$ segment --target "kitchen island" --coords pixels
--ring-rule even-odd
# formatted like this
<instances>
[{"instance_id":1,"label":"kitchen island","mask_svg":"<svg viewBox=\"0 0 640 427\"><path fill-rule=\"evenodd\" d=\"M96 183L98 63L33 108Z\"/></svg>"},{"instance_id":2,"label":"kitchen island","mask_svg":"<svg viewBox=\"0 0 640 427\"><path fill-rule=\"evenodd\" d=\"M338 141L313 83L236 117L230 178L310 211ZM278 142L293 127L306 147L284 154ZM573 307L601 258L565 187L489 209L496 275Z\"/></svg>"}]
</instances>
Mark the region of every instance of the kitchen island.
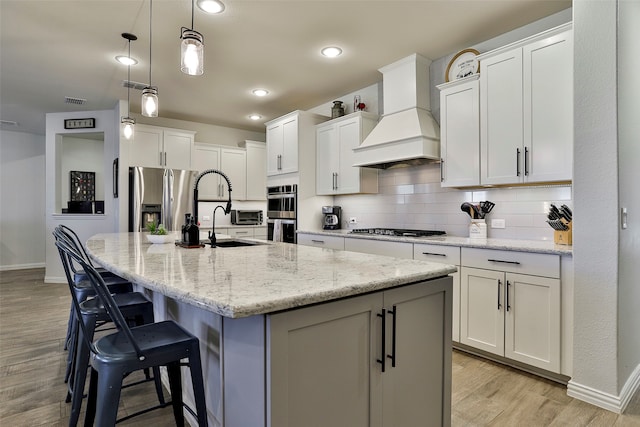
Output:
<instances>
[{"instance_id":1,"label":"kitchen island","mask_svg":"<svg viewBox=\"0 0 640 427\"><path fill-rule=\"evenodd\" d=\"M174 319L200 338L210 426L327 426L450 425L451 393L451 278L447 275L455 271L455 267L442 264L268 242L246 247L187 249L170 244L149 244L142 233L95 234L86 244L91 258L102 266L136 283L153 300L156 320ZM187 394L185 401L192 406L192 399ZM184 384L185 393L191 390L190 384Z\"/></svg>"}]
</instances>

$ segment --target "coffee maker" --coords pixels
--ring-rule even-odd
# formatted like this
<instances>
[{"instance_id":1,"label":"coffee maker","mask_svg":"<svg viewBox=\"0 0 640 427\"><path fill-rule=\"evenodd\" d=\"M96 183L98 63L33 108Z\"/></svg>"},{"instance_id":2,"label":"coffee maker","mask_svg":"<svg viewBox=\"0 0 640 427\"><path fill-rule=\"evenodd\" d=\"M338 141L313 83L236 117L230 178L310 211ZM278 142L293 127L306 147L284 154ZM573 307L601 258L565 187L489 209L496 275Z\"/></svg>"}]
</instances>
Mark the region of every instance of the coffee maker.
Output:
<instances>
[{"instance_id":1,"label":"coffee maker","mask_svg":"<svg viewBox=\"0 0 640 427\"><path fill-rule=\"evenodd\" d=\"M323 229L328 230L335 230L341 228L341 206L322 206L323 220Z\"/></svg>"}]
</instances>

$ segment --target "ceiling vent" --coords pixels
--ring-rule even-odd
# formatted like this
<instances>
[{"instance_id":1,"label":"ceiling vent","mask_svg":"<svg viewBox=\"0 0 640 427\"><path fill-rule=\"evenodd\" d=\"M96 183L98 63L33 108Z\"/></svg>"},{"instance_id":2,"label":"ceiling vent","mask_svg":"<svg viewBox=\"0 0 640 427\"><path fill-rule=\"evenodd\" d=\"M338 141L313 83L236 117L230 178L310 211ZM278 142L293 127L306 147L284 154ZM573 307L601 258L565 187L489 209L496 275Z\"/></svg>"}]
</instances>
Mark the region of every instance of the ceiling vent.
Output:
<instances>
[{"instance_id":1,"label":"ceiling vent","mask_svg":"<svg viewBox=\"0 0 640 427\"><path fill-rule=\"evenodd\" d=\"M80 105L84 105L87 101L86 99L71 97L65 97L65 103L68 104Z\"/></svg>"},{"instance_id":2,"label":"ceiling vent","mask_svg":"<svg viewBox=\"0 0 640 427\"><path fill-rule=\"evenodd\" d=\"M144 89L148 86L148 84L127 80L123 80L122 82L122 86L128 88L142 91Z\"/></svg>"}]
</instances>

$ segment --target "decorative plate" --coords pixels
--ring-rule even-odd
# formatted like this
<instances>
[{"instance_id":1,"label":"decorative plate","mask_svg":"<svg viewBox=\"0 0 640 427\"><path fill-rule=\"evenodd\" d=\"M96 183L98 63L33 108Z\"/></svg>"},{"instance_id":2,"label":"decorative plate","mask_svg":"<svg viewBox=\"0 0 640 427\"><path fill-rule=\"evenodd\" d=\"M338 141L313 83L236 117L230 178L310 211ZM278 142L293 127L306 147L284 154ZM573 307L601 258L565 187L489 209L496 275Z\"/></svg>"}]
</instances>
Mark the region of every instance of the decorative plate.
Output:
<instances>
[{"instance_id":1,"label":"decorative plate","mask_svg":"<svg viewBox=\"0 0 640 427\"><path fill-rule=\"evenodd\" d=\"M446 82L454 81L478 73L479 71L479 62L477 59L478 51L474 49L466 49L459 52L452 58L447 67L445 75Z\"/></svg>"}]
</instances>

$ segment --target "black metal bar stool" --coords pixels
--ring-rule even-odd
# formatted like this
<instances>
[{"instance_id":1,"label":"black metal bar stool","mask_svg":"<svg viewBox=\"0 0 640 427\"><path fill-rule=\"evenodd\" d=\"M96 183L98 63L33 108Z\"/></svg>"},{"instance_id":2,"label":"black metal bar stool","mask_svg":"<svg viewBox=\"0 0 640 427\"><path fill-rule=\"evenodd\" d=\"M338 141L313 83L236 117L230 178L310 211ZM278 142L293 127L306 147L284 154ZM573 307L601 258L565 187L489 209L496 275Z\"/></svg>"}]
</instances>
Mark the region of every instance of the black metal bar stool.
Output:
<instances>
[{"instance_id":1,"label":"black metal bar stool","mask_svg":"<svg viewBox=\"0 0 640 427\"><path fill-rule=\"evenodd\" d=\"M83 398L84 388L89 362L89 356L90 352L86 342L93 341L94 333L97 326L111 322L111 318L99 298L90 297L81 302L77 294L74 281L71 274L70 253L75 253L76 256L81 257L77 250L72 239L57 228L54 233L72 297L72 306L76 319L82 322L80 327L74 327L76 335L72 345L69 350L69 356L71 371L67 400L72 402L69 425L74 427L78 421ZM138 292L114 294L114 298L124 316L137 325L154 322L153 307L152 302L145 296ZM155 386L159 401L158 407L166 406L162 389L159 369L154 367L153 378L150 377L147 369L145 382L152 379L155 381ZM66 250L61 249L58 242L65 245ZM126 386L138 385L138 382ZM90 285L90 281L85 279Z\"/></svg>"},{"instance_id":2,"label":"black metal bar stool","mask_svg":"<svg viewBox=\"0 0 640 427\"><path fill-rule=\"evenodd\" d=\"M68 259L73 276L73 280L77 290L80 301L84 300L89 296L96 295L88 281L86 273L72 259ZM112 293L132 292L132 287L130 282L103 268L96 268L100 275L103 276ZM56 227L56 232L64 234L71 242L82 257L88 264L93 266L84 246L75 232L70 228L61 224ZM70 308L70 312L64 349L68 350L73 333L73 327L74 323L73 314L73 308ZM68 367L65 377L65 383L68 379L70 372Z\"/></svg>"},{"instance_id":3,"label":"black metal bar stool","mask_svg":"<svg viewBox=\"0 0 640 427\"><path fill-rule=\"evenodd\" d=\"M85 426L92 425L96 417L98 426L113 426L117 420L117 413L123 378L128 374L134 371L162 366L167 366L175 421L178 426L184 426L183 407L197 418L199 426L207 426L207 416L199 344L199 340L173 321L166 321L130 328L117 304L99 273L71 251L63 241L59 240L56 245L79 262L87 273L98 297L116 325L118 332L107 335L92 342L85 340L92 353L90 363L91 371L89 395L85 420ZM181 369L183 359L188 359L186 364L190 370L196 408L195 413L182 402Z\"/></svg>"}]
</instances>

